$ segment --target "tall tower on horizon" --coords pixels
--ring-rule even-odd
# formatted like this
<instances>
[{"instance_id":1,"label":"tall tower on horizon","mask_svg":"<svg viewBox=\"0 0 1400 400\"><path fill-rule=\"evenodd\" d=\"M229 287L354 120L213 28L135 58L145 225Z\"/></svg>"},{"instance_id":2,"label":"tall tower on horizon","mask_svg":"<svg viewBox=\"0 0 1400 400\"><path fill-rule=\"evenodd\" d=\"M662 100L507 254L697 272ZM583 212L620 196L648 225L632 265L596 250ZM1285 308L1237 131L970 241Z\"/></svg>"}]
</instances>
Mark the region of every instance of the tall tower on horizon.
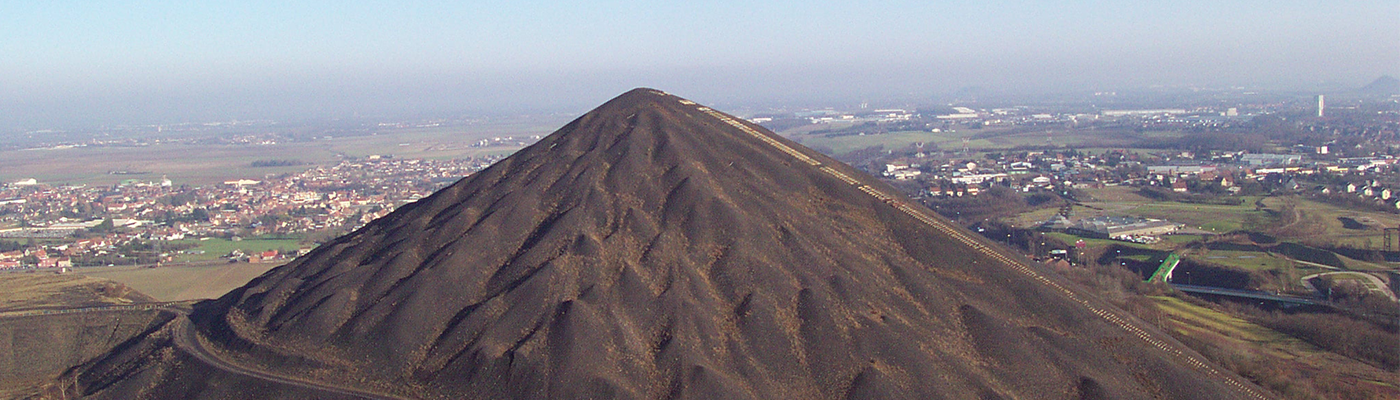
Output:
<instances>
[{"instance_id":1,"label":"tall tower on horizon","mask_svg":"<svg viewBox=\"0 0 1400 400\"><path fill-rule=\"evenodd\" d=\"M1316 95L1317 111L1317 117L1323 117L1324 115L1325 106L1324 95Z\"/></svg>"}]
</instances>

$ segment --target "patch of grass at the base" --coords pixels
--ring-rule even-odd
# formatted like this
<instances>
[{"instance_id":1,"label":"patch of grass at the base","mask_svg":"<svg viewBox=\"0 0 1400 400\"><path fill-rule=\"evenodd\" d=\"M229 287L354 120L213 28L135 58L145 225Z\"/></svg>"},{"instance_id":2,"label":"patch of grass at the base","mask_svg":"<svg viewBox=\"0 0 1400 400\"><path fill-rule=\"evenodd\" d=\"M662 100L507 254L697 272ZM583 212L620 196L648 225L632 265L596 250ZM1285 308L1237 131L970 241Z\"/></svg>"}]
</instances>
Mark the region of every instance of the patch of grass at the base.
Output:
<instances>
[{"instance_id":1,"label":"patch of grass at the base","mask_svg":"<svg viewBox=\"0 0 1400 400\"><path fill-rule=\"evenodd\" d=\"M1225 337L1250 343L1274 356L1290 359L1325 352L1319 348L1293 337L1236 317L1214 310L1192 304L1170 296L1151 296L1159 309L1167 313L1174 322L1173 330L1179 334L1190 336L1201 330L1212 332Z\"/></svg>"},{"instance_id":2,"label":"patch of grass at the base","mask_svg":"<svg viewBox=\"0 0 1400 400\"><path fill-rule=\"evenodd\" d=\"M1154 296L1149 298L1155 308L1163 313L1155 322L1181 341L1217 363L1287 398L1397 398L1400 392L1394 389L1397 382L1394 374L1357 360L1330 352L1298 338L1242 318L1173 297Z\"/></svg>"},{"instance_id":3,"label":"patch of grass at the base","mask_svg":"<svg viewBox=\"0 0 1400 400\"><path fill-rule=\"evenodd\" d=\"M1124 256L1120 257L1121 258L1130 259L1136 261L1142 262L1146 262L1154 258L1152 255L1146 254L1140 254L1136 255Z\"/></svg>"}]
</instances>

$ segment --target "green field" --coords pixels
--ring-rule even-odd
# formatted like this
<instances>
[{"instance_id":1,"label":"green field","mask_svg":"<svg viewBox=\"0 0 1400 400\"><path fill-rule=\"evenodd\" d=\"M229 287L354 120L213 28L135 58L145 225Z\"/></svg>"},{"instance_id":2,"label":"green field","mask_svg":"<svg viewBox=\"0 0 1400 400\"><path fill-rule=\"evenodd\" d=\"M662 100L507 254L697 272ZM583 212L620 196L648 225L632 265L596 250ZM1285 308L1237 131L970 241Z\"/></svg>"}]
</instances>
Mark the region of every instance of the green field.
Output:
<instances>
[{"instance_id":1,"label":"green field","mask_svg":"<svg viewBox=\"0 0 1400 400\"><path fill-rule=\"evenodd\" d=\"M1171 320L1171 330L1177 335L1198 337L1208 336L1212 339L1233 341L1253 346L1271 356L1283 359L1293 359L1328 354L1327 352L1303 341L1276 331L1218 311L1198 306L1176 298L1167 296L1152 296L1158 309L1166 313Z\"/></svg>"},{"instance_id":2,"label":"green field","mask_svg":"<svg viewBox=\"0 0 1400 400\"><path fill-rule=\"evenodd\" d=\"M1152 200L1139 194L1139 188L1128 186L1110 186L1101 188L1089 188L1080 190L1092 197L1092 201L1096 203L1102 202L1121 203L1135 203L1150 202ZM1085 201L1091 201L1086 199Z\"/></svg>"},{"instance_id":3,"label":"green field","mask_svg":"<svg viewBox=\"0 0 1400 400\"><path fill-rule=\"evenodd\" d=\"M1268 216L1263 211L1255 211L1253 199L1245 198L1242 204L1233 206L1180 203L1170 202L1157 202L1143 203L1135 206L1122 209L1123 213L1149 218L1158 218L1183 223L1190 227L1217 233L1223 233L1243 229L1246 218L1252 215L1259 217Z\"/></svg>"},{"instance_id":4,"label":"green field","mask_svg":"<svg viewBox=\"0 0 1400 400\"><path fill-rule=\"evenodd\" d=\"M133 266L77 268L75 274L104 278L119 282L161 301L175 301L216 298L281 264L267 263L260 264L215 262L210 262L152 268Z\"/></svg>"},{"instance_id":5,"label":"green field","mask_svg":"<svg viewBox=\"0 0 1400 400\"><path fill-rule=\"evenodd\" d=\"M1207 250L1200 254L1194 254L1191 258L1210 263L1250 270L1283 270L1294 267L1294 263L1287 258L1266 252L1223 250Z\"/></svg>"},{"instance_id":6,"label":"green field","mask_svg":"<svg viewBox=\"0 0 1400 400\"><path fill-rule=\"evenodd\" d=\"M1044 235L1072 245L1079 240L1083 240L1088 248L1106 247L1110 245L1118 245L1137 248L1148 249L1152 249L1152 246L1136 243L1115 240L1083 237L1061 232L1049 232Z\"/></svg>"},{"instance_id":7,"label":"green field","mask_svg":"<svg viewBox=\"0 0 1400 400\"><path fill-rule=\"evenodd\" d=\"M1029 211L1010 218L1004 221L1012 225L1023 228L1035 228L1045 221L1057 214L1060 210L1053 208L1041 208Z\"/></svg>"},{"instance_id":8,"label":"green field","mask_svg":"<svg viewBox=\"0 0 1400 400\"><path fill-rule=\"evenodd\" d=\"M1164 315L1156 324L1219 364L1279 393L1290 394L1285 398L1396 398L1400 393L1400 376L1367 363L1331 352L1300 339L1238 317L1171 297L1152 295L1151 300Z\"/></svg>"},{"instance_id":9,"label":"green field","mask_svg":"<svg viewBox=\"0 0 1400 400\"><path fill-rule=\"evenodd\" d=\"M1165 242L1171 245L1181 245L1201 240L1205 237L1201 235L1183 234L1175 234L1171 235L1167 235L1162 237Z\"/></svg>"}]
</instances>

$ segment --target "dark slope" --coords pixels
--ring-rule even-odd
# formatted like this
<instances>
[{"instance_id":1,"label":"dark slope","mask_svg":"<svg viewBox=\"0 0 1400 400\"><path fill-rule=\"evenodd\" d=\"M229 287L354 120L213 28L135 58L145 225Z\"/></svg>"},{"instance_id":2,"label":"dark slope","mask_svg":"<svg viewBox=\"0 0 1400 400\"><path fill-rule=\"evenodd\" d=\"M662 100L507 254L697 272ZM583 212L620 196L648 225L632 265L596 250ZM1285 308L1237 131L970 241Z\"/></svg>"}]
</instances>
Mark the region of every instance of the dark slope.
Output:
<instances>
[{"instance_id":1,"label":"dark slope","mask_svg":"<svg viewBox=\"0 0 1400 400\"><path fill-rule=\"evenodd\" d=\"M1400 79L1386 75L1378 78L1357 91L1367 94L1384 96L1395 95L1400 95Z\"/></svg>"},{"instance_id":2,"label":"dark slope","mask_svg":"<svg viewBox=\"0 0 1400 400\"><path fill-rule=\"evenodd\" d=\"M637 89L616 98L494 166L335 241L195 311L201 333L241 362L276 372L416 397L475 398L1246 398L1242 388L1177 344L1104 312L1102 306L1040 277L920 208L911 208L873 179L760 128L655 90ZM77 376L85 392L120 397L119 386L84 377L133 375L165 367L171 360L153 347L143 353L113 356L150 361L124 364L121 371L94 365ZM191 380L224 378L166 373L142 381L145 387L177 390Z\"/></svg>"}]
</instances>

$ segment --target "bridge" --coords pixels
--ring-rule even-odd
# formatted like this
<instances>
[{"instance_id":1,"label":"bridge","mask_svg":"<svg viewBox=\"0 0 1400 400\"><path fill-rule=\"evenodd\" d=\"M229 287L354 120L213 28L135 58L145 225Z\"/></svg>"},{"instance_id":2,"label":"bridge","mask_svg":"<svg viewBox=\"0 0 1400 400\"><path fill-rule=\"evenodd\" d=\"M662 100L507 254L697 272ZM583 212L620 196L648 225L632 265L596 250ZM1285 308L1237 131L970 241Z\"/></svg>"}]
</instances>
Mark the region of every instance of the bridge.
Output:
<instances>
[{"instance_id":1,"label":"bridge","mask_svg":"<svg viewBox=\"0 0 1400 400\"><path fill-rule=\"evenodd\" d=\"M1172 277L1172 273L1180 262L1180 257L1174 253L1169 253L1168 257L1160 264L1158 268L1147 281L1150 282L1169 282Z\"/></svg>"},{"instance_id":2,"label":"bridge","mask_svg":"<svg viewBox=\"0 0 1400 400\"><path fill-rule=\"evenodd\" d=\"M1283 303L1303 305L1327 305L1326 301L1301 297L1280 295L1266 292L1220 288L1216 287L1201 286L1180 284L1172 283L1171 287L1182 292L1204 294L1261 300L1272 301Z\"/></svg>"}]
</instances>

